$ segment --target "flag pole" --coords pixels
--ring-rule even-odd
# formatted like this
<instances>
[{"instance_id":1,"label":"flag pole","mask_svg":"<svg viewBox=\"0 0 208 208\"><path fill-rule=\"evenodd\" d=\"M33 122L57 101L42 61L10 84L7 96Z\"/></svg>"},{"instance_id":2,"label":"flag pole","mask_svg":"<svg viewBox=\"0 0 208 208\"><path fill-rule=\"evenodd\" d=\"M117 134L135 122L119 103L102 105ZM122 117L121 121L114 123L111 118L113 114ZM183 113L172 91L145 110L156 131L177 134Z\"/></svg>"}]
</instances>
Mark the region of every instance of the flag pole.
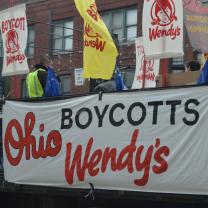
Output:
<instances>
[{"instance_id":1,"label":"flag pole","mask_svg":"<svg viewBox=\"0 0 208 208\"><path fill-rule=\"evenodd\" d=\"M14 94L17 99L18 95L18 88L19 90L17 79L17 75L15 74L13 78L14 80L14 86L15 90L14 88ZM14 5L14 0L10 0L10 4L12 8ZM14 65L14 67L15 67L15 66ZM14 70L15 70L15 69L14 68Z\"/></svg>"},{"instance_id":2,"label":"flag pole","mask_svg":"<svg viewBox=\"0 0 208 208\"><path fill-rule=\"evenodd\" d=\"M145 87L145 83L146 73L146 58L144 58L144 63L143 72L143 76L142 89L146 88Z\"/></svg>"}]
</instances>

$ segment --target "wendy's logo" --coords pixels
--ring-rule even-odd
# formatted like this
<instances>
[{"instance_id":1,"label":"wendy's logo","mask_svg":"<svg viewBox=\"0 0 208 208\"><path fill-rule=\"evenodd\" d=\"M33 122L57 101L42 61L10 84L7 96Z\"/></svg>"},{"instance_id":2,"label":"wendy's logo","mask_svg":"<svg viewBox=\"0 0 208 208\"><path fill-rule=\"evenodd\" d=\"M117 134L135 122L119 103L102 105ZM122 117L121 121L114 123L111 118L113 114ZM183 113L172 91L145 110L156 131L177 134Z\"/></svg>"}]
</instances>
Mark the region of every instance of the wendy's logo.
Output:
<instances>
[{"instance_id":1,"label":"wendy's logo","mask_svg":"<svg viewBox=\"0 0 208 208\"><path fill-rule=\"evenodd\" d=\"M84 33L87 37L92 38L102 38L100 34L99 36L99 33L95 32L93 28L94 27L92 27L88 24L86 22L84 29Z\"/></svg>"},{"instance_id":2,"label":"wendy's logo","mask_svg":"<svg viewBox=\"0 0 208 208\"><path fill-rule=\"evenodd\" d=\"M84 45L85 47L89 47L97 50L101 52L103 52L103 51L105 48L106 41L104 41L102 37L99 33L94 30L94 28L89 25L90 24L85 23L84 32L84 37L85 35Z\"/></svg>"},{"instance_id":3,"label":"wendy's logo","mask_svg":"<svg viewBox=\"0 0 208 208\"><path fill-rule=\"evenodd\" d=\"M7 53L15 53L15 52L19 51L20 48L19 43L18 33L13 29L11 30L9 30L6 35L6 45Z\"/></svg>"},{"instance_id":4,"label":"wendy's logo","mask_svg":"<svg viewBox=\"0 0 208 208\"><path fill-rule=\"evenodd\" d=\"M164 26L170 25L172 22L177 20L176 13L175 5L173 1L174 0L155 0L152 6L151 11L151 16L152 20L151 24L153 25Z\"/></svg>"}]
</instances>

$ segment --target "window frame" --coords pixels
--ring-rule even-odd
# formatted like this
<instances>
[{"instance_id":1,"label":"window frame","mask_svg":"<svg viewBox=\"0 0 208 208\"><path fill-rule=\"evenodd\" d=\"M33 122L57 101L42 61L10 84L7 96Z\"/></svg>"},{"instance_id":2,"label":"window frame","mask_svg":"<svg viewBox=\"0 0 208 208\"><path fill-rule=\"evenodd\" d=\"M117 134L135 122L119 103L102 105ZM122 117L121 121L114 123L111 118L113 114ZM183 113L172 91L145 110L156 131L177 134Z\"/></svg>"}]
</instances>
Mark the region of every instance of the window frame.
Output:
<instances>
[{"instance_id":1,"label":"window frame","mask_svg":"<svg viewBox=\"0 0 208 208\"><path fill-rule=\"evenodd\" d=\"M178 67L176 66L180 66L184 64L184 56L180 57L178 57L172 58L172 65ZM179 61L176 61L177 60Z\"/></svg>"},{"instance_id":2,"label":"window frame","mask_svg":"<svg viewBox=\"0 0 208 208\"><path fill-rule=\"evenodd\" d=\"M63 75L59 75L60 81L61 79L61 95L63 96L67 96L72 94L72 83L73 79L72 81L72 76L68 74L61 74ZM70 86L69 87L69 91L65 92L63 90L63 84L62 83L63 81L62 80L65 78L69 78Z\"/></svg>"},{"instance_id":3,"label":"window frame","mask_svg":"<svg viewBox=\"0 0 208 208\"><path fill-rule=\"evenodd\" d=\"M22 78L24 79L21 79L21 97L24 98L28 98L29 97L28 94L27 86L26 82L26 78Z\"/></svg>"},{"instance_id":4,"label":"window frame","mask_svg":"<svg viewBox=\"0 0 208 208\"><path fill-rule=\"evenodd\" d=\"M27 58L32 59L35 57L35 40L36 34L35 29L35 25L29 25L28 28L28 33L27 46L25 50L25 52L27 56ZM29 39L29 34L32 29L34 32L34 38L33 42L30 42ZM29 55L30 46L31 47L33 47L34 51L33 49L33 54L31 55ZM34 46L31 46L32 45Z\"/></svg>"},{"instance_id":5,"label":"window frame","mask_svg":"<svg viewBox=\"0 0 208 208\"><path fill-rule=\"evenodd\" d=\"M197 51L197 50L193 52L193 59L197 61L201 64L203 63L201 63L202 59L203 53L199 51Z\"/></svg>"},{"instance_id":6,"label":"window frame","mask_svg":"<svg viewBox=\"0 0 208 208\"><path fill-rule=\"evenodd\" d=\"M171 59L170 64L169 70L172 72L176 70L177 71L184 71L185 69L185 64L184 66L185 62L185 57L184 56L182 57L177 57ZM176 58L183 58L183 61L180 63L179 61L178 64L176 63L174 63L174 59Z\"/></svg>"},{"instance_id":7,"label":"window frame","mask_svg":"<svg viewBox=\"0 0 208 208\"><path fill-rule=\"evenodd\" d=\"M112 35L114 34L113 31L117 29L121 29L123 30L123 35L122 39L119 40L119 43L125 42L126 41L131 42L129 41L133 41L137 38L138 28L137 26L138 22L138 17L136 20L136 24L127 25L127 12L132 10L136 10L137 14L137 18L138 16L138 8L135 6L131 6L131 7L119 9L112 10L101 12L100 13L102 18L102 15L109 15L110 21L109 19L110 24L109 27L106 25L109 31ZM123 16L123 22L122 29L121 27L115 28L113 28L113 14L120 13L122 12ZM127 29L131 27L136 27L136 31L135 38L127 39Z\"/></svg>"},{"instance_id":8,"label":"window frame","mask_svg":"<svg viewBox=\"0 0 208 208\"><path fill-rule=\"evenodd\" d=\"M61 54L65 54L70 53L73 49L73 41L74 31L73 33L74 26L74 22L72 18L66 18L68 19L57 20L53 21L52 24L52 31L51 39L52 53L54 55ZM73 26L72 33L72 35L65 36L65 30L67 30L64 25L67 22L72 22ZM62 40L62 45L61 49L56 49L55 46L55 40L57 40L60 39ZM70 49L66 49L66 40L67 38L72 39L72 47ZM55 28L58 27L62 28L62 35L60 36L55 34ZM62 26L59 26L59 24L62 24ZM55 25L58 24L58 26Z\"/></svg>"},{"instance_id":9,"label":"window frame","mask_svg":"<svg viewBox=\"0 0 208 208\"><path fill-rule=\"evenodd\" d=\"M208 6L208 0L201 0L201 4L204 6Z\"/></svg>"}]
</instances>

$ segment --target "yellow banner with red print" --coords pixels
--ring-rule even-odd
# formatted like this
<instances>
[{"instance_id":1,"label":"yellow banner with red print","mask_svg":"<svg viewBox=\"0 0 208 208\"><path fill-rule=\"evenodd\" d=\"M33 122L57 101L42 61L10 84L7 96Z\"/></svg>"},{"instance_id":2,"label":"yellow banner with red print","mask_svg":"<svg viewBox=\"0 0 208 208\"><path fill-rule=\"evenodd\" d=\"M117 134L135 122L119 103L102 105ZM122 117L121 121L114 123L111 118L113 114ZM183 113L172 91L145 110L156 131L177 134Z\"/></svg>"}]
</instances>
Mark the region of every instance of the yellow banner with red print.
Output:
<instances>
[{"instance_id":1,"label":"yellow banner with red print","mask_svg":"<svg viewBox=\"0 0 208 208\"><path fill-rule=\"evenodd\" d=\"M108 80L112 77L116 62L116 58L118 54L116 47L112 38L107 28L98 12L95 0L75 0L75 4L77 9L84 20L84 51L83 58L84 78L104 79Z\"/></svg>"}]
</instances>

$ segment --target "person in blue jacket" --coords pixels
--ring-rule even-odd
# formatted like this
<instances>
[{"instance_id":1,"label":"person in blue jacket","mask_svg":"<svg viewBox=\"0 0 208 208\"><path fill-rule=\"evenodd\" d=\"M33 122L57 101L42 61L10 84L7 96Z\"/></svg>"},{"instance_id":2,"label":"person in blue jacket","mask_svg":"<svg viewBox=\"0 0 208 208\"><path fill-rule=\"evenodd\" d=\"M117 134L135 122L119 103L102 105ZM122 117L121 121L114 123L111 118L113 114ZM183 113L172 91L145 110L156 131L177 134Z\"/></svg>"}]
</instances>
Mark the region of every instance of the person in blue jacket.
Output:
<instances>
[{"instance_id":1,"label":"person in blue jacket","mask_svg":"<svg viewBox=\"0 0 208 208\"><path fill-rule=\"evenodd\" d=\"M204 66L203 66L199 77L197 83L197 85L208 84L208 53L205 53L204 56L206 61L205 62Z\"/></svg>"},{"instance_id":2,"label":"person in blue jacket","mask_svg":"<svg viewBox=\"0 0 208 208\"><path fill-rule=\"evenodd\" d=\"M186 66L185 72L193 71L197 71L200 70L201 66L201 64L197 61L191 61L187 63Z\"/></svg>"}]
</instances>

